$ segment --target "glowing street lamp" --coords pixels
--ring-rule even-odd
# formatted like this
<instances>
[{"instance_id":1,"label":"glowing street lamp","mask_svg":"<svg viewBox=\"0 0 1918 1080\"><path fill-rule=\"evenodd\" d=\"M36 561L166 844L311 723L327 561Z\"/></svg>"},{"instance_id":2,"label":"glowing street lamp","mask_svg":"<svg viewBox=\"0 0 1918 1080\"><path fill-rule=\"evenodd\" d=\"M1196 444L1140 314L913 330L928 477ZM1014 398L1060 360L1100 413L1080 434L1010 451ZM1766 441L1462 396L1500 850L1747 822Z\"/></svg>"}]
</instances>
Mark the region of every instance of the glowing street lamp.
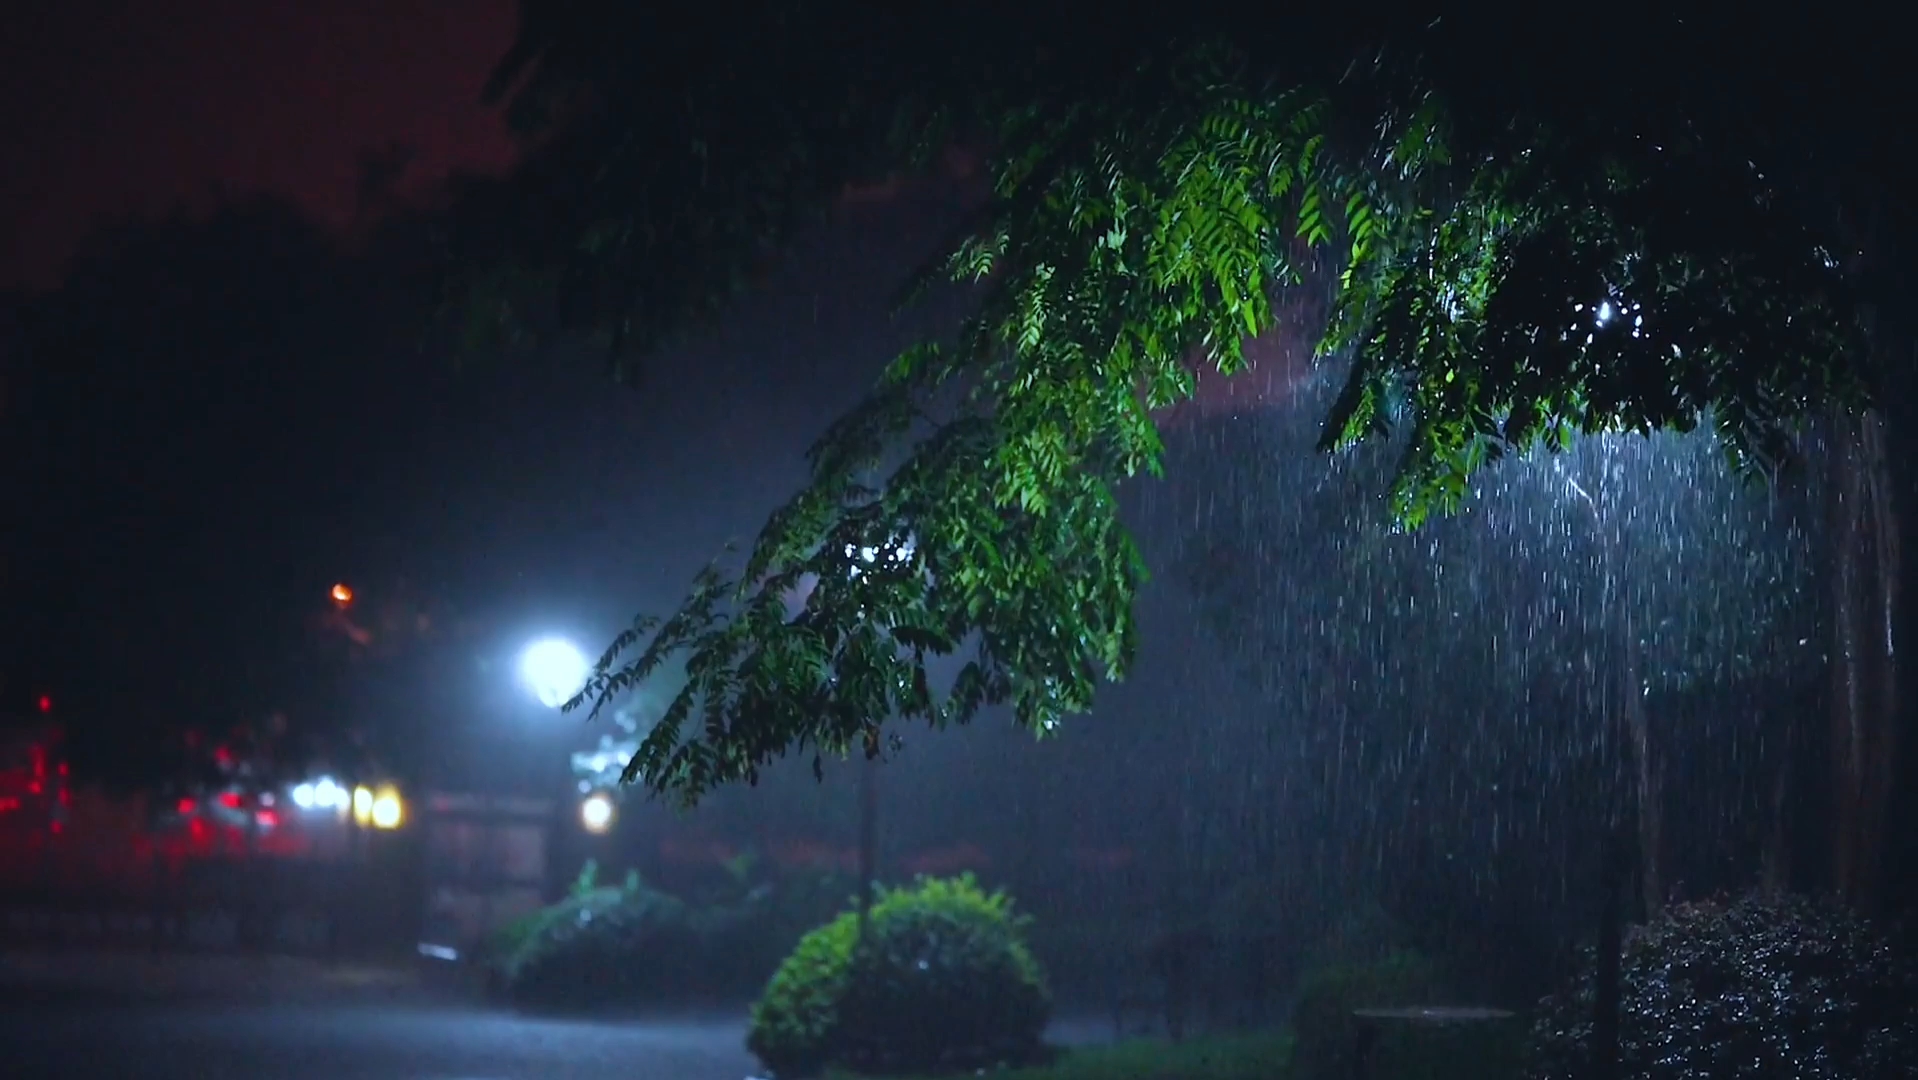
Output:
<instances>
[{"instance_id":1,"label":"glowing street lamp","mask_svg":"<svg viewBox=\"0 0 1918 1080\"><path fill-rule=\"evenodd\" d=\"M616 810L613 800L603 792L595 792L583 799L580 805L579 812L581 825L588 833L603 834L610 829L616 816Z\"/></svg>"},{"instance_id":2,"label":"glowing street lamp","mask_svg":"<svg viewBox=\"0 0 1918 1080\"><path fill-rule=\"evenodd\" d=\"M520 674L523 681L541 704L549 708L559 708L585 687L591 667L577 648L563 639L550 638L535 642L525 649L520 658Z\"/></svg>"},{"instance_id":3,"label":"glowing street lamp","mask_svg":"<svg viewBox=\"0 0 1918 1080\"><path fill-rule=\"evenodd\" d=\"M351 604L355 595L354 590L345 583L337 583L332 586L329 594L331 598L337 605L344 607Z\"/></svg>"}]
</instances>

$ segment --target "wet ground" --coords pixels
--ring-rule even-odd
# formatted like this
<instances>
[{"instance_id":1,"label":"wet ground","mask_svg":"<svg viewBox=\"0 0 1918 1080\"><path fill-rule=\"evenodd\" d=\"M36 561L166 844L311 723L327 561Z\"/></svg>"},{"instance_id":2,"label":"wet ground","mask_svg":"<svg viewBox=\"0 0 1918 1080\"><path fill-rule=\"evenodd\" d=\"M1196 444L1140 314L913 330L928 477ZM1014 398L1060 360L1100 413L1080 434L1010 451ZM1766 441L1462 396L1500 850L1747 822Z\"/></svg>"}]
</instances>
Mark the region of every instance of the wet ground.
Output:
<instances>
[{"instance_id":1,"label":"wet ground","mask_svg":"<svg viewBox=\"0 0 1918 1080\"><path fill-rule=\"evenodd\" d=\"M17 962L0 964L0 1077L11 1080L508 1080L738 1080L755 1074L755 1062L743 1047L745 1016L738 1014L658 1016L622 1021L575 1021L528 1017L482 1006L439 988L398 981L365 971L274 971L271 978L245 977L251 968L177 975L173 964L60 978ZM1074 1024L1054 1033L1065 1042L1102 1038L1098 1024Z\"/></svg>"},{"instance_id":2,"label":"wet ground","mask_svg":"<svg viewBox=\"0 0 1918 1080\"><path fill-rule=\"evenodd\" d=\"M254 1005L207 1001L182 1004L69 999L0 1003L0 1074L10 1078L112 1078L116 1080L599 1080L739 1080L753 1073L754 1063L743 1047L744 1020L732 1017L674 1017L612 1023L536 1019L455 1005L412 1002Z\"/></svg>"}]
</instances>

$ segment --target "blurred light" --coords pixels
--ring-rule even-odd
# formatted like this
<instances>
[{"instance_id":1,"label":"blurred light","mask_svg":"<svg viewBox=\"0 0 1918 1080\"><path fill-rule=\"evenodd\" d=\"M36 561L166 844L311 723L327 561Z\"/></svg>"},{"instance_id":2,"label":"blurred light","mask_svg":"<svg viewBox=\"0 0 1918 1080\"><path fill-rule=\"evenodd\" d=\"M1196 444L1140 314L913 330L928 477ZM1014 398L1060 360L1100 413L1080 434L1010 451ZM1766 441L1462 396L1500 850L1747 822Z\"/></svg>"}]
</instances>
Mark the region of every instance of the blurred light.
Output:
<instances>
[{"instance_id":1,"label":"blurred light","mask_svg":"<svg viewBox=\"0 0 1918 1080\"><path fill-rule=\"evenodd\" d=\"M550 708L561 707L585 686L590 668L581 652L568 642L557 638L538 641L527 647L521 656L520 673L523 680L542 704Z\"/></svg>"},{"instance_id":2,"label":"blurred light","mask_svg":"<svg viewBox=\"0 0 1918 1080\"><path fill-rule=\"evenodd\" d=\"M344 583L337 583L330 589L330 596L338 604L343 606L351 604L355 595L353 589Z\"/></svg>"},{"instance_id":3,"label":"blurred light","mask_svg":"<svg viewBox=\"0 0 1918 1080\"><path fill-rule=\"evenodd\" d=\"M196 801L191 798L181 798L176 805L176 810L179 815L190 815L194 813L197 807Z\"/></svg>"},{"instance_id":4,"label":"blurred light","mask_svg":"<svg viewBox=\"0 0 1918 1080\"><path fill-rule=\"evenodd\" d=\"M388 830L397 828L402 822L404 814L402 801L397 790L388 787L382 789L373 799L370 815L371 823L377 829Z\"/></svg>"},{"instance_id":5,"label":"blurred light","mask_svg":"<svg viewBox=\"0 0 1918 1080\"><path fill-rule=\"evenodd\" d=\"M261 828L273 828L279 826L279 818L277 812L270 810L259 810L256 815L256 821Z\"/></svg>"},{"instance_id":6,"label":"blurred light","mask_svg":"<svg viewBox=\"0 0 1918 1080\"><path fill-rule=\"evenodd\" d=\"M321 776L313 780L302 782L292 787L289 794L295 805L303 810L338 810L342 812L350 810L353 805L353 794L329 776Z\"/></svg>"},{"instance_id":7,"label":"blurred light","mask_svg":"<svg viewBox=\"0 0 1918 1080\"><path fill-rule=\"evenodd\" d=\"M37 702L38 710L42 713L51 713L53 706L53 701L50 695L40 695Z\"/></svg>"},{"instance_id":8,"label":"blurred light","mask_svg":"<svg viewBox=\"0 0 1918 1080\"><path fill-rule=\"evenodd\" d=\"M611 798L602 792L589 795L581 802L579 811L582 827L588 832L598 834L606 832L612 825L615 815L615 807Z\"/></svg>"},{"instance_id":9,"label":"blurred light","mask_svg":"<svg viewBox=\"0 0 1918 1080\"><path fill-rule=\"evenodd\" d=\"M228 791L221 794L218 798L219 803L224 807L230 809L237 809L242 805L243 797L239 792Z\"/></svg>"},{"instance_id":10,"label":"blurred light","mask_svg":"<svg viewBox=\"0 0 1918 1080\"><path fill-rule=\"evenodd\" d=\"M360 785L353 790L351 799L352 815L356 823L364 826L370 823L374 802L374 795L370 789Z\"/></svg>"}]
</instances>

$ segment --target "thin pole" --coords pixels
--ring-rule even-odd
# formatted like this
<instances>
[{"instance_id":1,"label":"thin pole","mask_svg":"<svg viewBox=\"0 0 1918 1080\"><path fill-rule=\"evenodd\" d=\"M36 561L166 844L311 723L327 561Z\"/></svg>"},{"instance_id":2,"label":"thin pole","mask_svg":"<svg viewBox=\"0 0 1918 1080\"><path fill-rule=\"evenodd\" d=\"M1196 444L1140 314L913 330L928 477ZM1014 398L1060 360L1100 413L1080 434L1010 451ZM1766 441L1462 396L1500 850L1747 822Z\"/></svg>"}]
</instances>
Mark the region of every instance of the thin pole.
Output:
<instances>
[{"instance_id":1,"label":"thin pole","mask_svg":"<svg viewBox=\"0 0 1918 1080\"><path fill-rule=\"evenodd\" d=\"M859 788L858 872L860 881L860 925L862 940L877 883L878 827L877 770L879 762L877 757L869 755L861 766Z\"/></svg>"}]
</instances>

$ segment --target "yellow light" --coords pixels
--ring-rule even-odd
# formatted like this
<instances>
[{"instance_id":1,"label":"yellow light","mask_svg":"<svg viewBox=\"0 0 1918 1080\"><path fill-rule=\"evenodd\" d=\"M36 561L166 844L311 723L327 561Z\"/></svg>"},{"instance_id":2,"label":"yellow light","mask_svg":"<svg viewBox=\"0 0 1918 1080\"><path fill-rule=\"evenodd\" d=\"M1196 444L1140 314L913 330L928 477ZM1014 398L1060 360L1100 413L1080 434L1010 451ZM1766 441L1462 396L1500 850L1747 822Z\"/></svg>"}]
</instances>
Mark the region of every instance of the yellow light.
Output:
<instances>
[{"instance_id":1,"label":"yellow light","mask_svg":"<svg viewBox=\"0 0 1918 1080\"><path fill-rule=\"evenodd\" d=\"M373 800L371 808L371 823L375 828L386 830L397 828L401 824L403 817L403 804L398 791L388 786L382 789Z\"/></svg>"},{"instance_id":2,"label":"yellow light","mask_svg":"<svg viewBox=\"0 0 1918 1080\"><path fill-rule=\"evenodd\" d=\"M354 598L354 592L351 587L343 583L336 583L330 590L331 598L340 605L350 604Z\"/></svg>"},{"instance_id":3,"label":"yellow light","mask_svg":"<svg viewBox=\"0 0 1918 1080\"><path fill-rule=\"evenodd\" d=\"M611 826L615 817L615 807L612 799L603 793L594 793L582 801L579 812L582 827L589 832L597 834L606 832Z\"/></svg>"},{"instance_id":4,"label":"yellow light","mask_svg":"<svg viewBox=\"0 0 1918 1080\"><path fill-rule=\"evenodd\" d=\"M370 824L375 802L374 795L370 789L361 786L355 788L352 795L352 811L355 822L363 826Z\"/></svg>"}]
</instances>

